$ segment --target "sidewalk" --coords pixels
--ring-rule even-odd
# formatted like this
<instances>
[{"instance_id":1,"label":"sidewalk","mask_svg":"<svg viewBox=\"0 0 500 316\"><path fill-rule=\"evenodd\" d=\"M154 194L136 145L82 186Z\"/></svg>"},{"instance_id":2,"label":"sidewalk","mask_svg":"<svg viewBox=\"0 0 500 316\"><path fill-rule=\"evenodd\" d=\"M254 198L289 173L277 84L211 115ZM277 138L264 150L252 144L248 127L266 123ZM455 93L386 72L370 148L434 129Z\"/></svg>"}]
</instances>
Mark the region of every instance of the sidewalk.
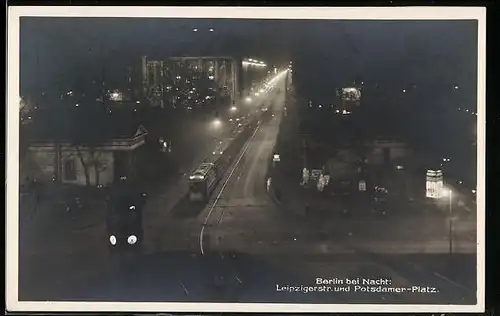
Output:
<instances>
[{"instance_id":1,"label":"sidewalk","mask_svg":"<svg viewBox=\"0 0 500 316\"><path fill-rule=\"evenodd\" d=\"M106 206L103 194L96 189L91 189L66 185L45 185L39 188L28 190L20 194L19 207L19 216L21 228L40 231L50 231L57 227L57 229L72 230L79 230L86 229L99 224L104 223ZM75 200L80 198L81 208L77 206ZM71 206L69 210L65 209L67 205Z\"/></svg>"}]
</instances>

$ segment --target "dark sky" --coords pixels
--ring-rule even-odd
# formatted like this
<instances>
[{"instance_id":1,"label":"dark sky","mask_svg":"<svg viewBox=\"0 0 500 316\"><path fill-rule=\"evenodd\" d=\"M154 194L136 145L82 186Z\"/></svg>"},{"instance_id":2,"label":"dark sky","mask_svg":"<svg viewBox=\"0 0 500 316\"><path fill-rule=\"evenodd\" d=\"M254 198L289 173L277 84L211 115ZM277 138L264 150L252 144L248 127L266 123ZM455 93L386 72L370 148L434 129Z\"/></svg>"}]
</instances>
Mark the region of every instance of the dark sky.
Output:
<instances>
[{"instance_id":1,"label":"dark sky","mask_svg":"<svg viewBox=\"0 0 500 316\"><path fill-rule=\"evenodd\" d=\"M21 21L21 95L34 90L37 76L42 89L48 89L55 84L74 80L75 74L85 74L91 76L99 72L103 61L107 62L106 71L112 74L137 61L140 55L156 57L176 55L231 55L248 56L262 59L269 63L293 61L303 86L322 91L332 91L334 87L350 82L356 77L361 78L366 82L403 88L408 84L416 83L426 86L458 85L468 94L474 96L476 87L477 47L477 23L473 21L328 21L306 20L299 21L207 19L83 18L39 18L23 17ZM209 32L208 28L214 28L216 32ZM198 28L199 32L192 32L193 28Z\"/></svg>"}]
</instances>

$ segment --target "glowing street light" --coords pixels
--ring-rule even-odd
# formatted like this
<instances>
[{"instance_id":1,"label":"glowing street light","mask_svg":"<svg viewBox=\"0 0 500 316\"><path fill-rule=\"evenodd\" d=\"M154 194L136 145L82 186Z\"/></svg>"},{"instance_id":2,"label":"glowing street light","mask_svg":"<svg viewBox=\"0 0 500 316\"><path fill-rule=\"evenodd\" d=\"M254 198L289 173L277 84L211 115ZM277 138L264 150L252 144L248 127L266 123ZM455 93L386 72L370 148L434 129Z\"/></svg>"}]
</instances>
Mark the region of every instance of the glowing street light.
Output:
<instances>
[{"instance_id":1,"label":"glowing street light","mask_svg":"<svg viewBox=\"0 0 500 316\"><path fill-rule=\"evenodd\" d=\"M229 109L234 112L235 111L237 110L237 107L235 106L233 106Z\"/></svg>"},{"instance_id":2,"label":"glowing street light","mask_svg":"<svg viewBox=\"0 0 500 316\"><path fill-rule=\"evenodd\" d=\"M222 123L220 119L215 119L212 123L214 127L220 127Z\"/></svg>"},{"instance_id":3,"label":"glowing street light","mask_svg":"<svg viewBox=\"0 0 500 316\"><path fill-rule=\"evenodd\" d=\"M248 103L252 102L252 98L250 97L246 97L245 101Z\"/></svg>"},{"instance_id":4,"label":"glowing street light","mask_svg":"<svg viewBox=\"0 0 500 316\"><path fill-rule=\"evenodd\" d=\"M194 27L193 32L197 32L198 30L199 29L195 28Z\"/></svg>"},{"instance_id":5,"label":"glowing street light","mask_svg":"<svg viewBox=\"0 0 500 316\"><path fill-rule=\"evenodd\" d=\"M209 29L210 32L214 32L214 29L212 28Z\"/></svg>"}]
</instances>

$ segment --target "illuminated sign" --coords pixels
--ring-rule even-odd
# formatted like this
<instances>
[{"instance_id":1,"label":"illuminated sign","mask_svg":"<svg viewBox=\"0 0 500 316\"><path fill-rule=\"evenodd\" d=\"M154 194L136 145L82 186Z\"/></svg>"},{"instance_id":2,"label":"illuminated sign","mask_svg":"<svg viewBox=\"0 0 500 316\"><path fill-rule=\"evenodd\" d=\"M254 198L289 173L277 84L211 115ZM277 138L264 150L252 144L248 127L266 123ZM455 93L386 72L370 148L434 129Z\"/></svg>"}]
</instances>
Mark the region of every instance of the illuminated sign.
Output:
<instances>
[{"instance_id":1,"label":"illuminated sign","mask_svg":"<svg viewBox=\"0 0 500 316\"><path fill-rule=\"evenodd\" d=\"M358 187L359 191L366 191L366 182L364 180L360 180L358 184Z\"/></svg>"},{"instance_id":2,"label":"illuminated sign","mask_svg":"<svg viewBox=\"0 0 500 316\"><path fill-rule=\"evenodd\" d=\"M426 197L434 199L438 199L441 198L443 190L443 175L441 170L427 170L426 177Z\"/></svg>"},{"instance_id":3,"label":"illuminated sign","mask_svg":"<svg viewBox=\"0 0 500 316\"><path fill-rule=\"evenodd\" d=\"M337 91L337 95L340 96L342 100L347 101L360 101L361 97L361 89L353 87L347 87L345 88L340 89Z\"/></svg>"}]
</instances>

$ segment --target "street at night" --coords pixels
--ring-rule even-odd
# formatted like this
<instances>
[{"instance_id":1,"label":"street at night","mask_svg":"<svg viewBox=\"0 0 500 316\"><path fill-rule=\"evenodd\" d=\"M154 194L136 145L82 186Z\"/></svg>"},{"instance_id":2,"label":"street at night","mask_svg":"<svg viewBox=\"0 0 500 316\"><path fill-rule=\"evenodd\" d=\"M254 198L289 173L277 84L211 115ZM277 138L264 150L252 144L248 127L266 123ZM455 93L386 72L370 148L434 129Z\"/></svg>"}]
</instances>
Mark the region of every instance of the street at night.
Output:
<instances>
[{"instance_id":1,"label":"street at night","mask_svg":"<svg viewBox=\"0 0 500 316\"><path fill-rule=\"evenodd\" d=\"M71 24L73 29L83 28L82 21L54 18L28 18L21 23L21 55L19 171L19 301L176 302L347 304L478 305L477 253L479 245L477 189L484 187L477 181L477 78L466 74L476 73L477 24L469 21L428 22L434 34L417 29L415 22L397 22L399 26L374 22L288 21L268 20L257 26L254 21L193 19L180 22L159 19L130 21L130 29L147 30L178 27L185 40L165 35L166 47L151 45L145 40L131 36L122 44L104 40L129 22L103 19L71 41L83 48L66 67L81 62L76 70L52 69L53 47L65 46L58 40L48 38L46 32ZM412 45L422 45L419 68L408 64L398 41L413 34ZM460 69L436 68L428 55L450 55L464 66ZM368 35L373 27L387 47L385 54L377 53ZM331 30L306 39L308 22L312 32L340 24L345 31ZM440 36L448 36L450 43L460 42L462 52L438 45ZM140 45L114 61L112 50L136 43ZM319 44L330 38L339 44L333 53ZM383 68L394 62L400 70ZM41 84L40 71L50 78ZM461 116L464 108L473 115ZM37 54L28 50L37 44Z\"/></svg>"}]
</instances>

